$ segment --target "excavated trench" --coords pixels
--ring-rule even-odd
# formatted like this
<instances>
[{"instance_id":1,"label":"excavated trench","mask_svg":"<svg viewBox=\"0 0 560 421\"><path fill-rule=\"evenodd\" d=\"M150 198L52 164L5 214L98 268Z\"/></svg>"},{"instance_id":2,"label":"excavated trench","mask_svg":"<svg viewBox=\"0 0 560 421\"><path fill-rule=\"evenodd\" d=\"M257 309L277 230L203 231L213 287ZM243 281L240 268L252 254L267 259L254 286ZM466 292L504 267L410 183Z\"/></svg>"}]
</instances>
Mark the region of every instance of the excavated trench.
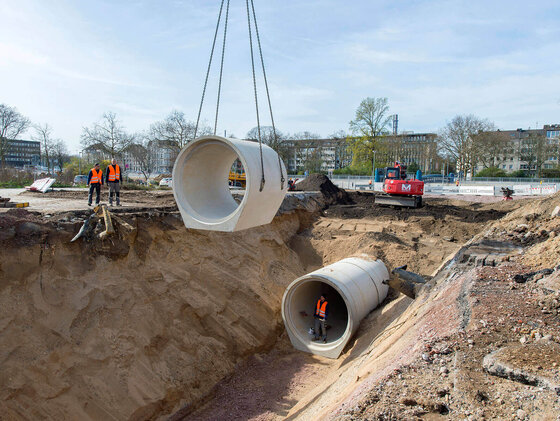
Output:
<instances>
[{"instance_id":1,"label":"excavated trench","mask_svg":"<svg viewBox=\"0 0 560 421\"><path fill-rule=\"evenodd\" d=\"M484 224L506 213L489 207L434 201L417 213L409 210L375 210L359 199L350 216L346 207L331 206L325 214L306 204L277 216L270 225L235 233L226 233L186 230L176 212L121 215L135 228L131 231L119 230L113 239L69 242L81 224L67 217L45 221L41 216L17 211L0 215L0 240L3 246L0 258L0 412L10 419L164 419L174 413L173 419L220 419L214 408L225 409L232 418L239 405L226 405L231 396L220 394L220 385L234 378L254 355L265 355L268 366L293 362L300 365L297 370L285 369L286 376L298 376L318 362L307 354L300 357L289 348L281 317L281 299L289 283L306 273L346 257L363 253L382 259L390 269L408 262L410 269L429 276L446 257L483 228ZM360 330L341 358L351 359L364 345L371 332ZM395 318L408 305L394 302L395 292L385 302ZM280 404L278 419L297 403L298 396ZM263 400L277 398L277 383ZM244 416L258 414L260 410L252 408ZM320 360L319 364L327 371L330 364Z\"/></svg>"}]
</instances>

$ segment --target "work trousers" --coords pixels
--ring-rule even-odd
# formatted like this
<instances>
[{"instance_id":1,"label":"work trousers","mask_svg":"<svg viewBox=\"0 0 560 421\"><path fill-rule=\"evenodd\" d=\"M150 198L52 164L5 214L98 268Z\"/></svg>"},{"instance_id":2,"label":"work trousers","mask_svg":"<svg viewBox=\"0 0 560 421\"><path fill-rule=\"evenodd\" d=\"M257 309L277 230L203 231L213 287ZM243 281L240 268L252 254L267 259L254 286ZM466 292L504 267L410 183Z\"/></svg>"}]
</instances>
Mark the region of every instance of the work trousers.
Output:
<instances>
[{"instance_id":1,"label":"work trousers","mask_svg":"<svg viewBox=\"0 0 560 421\"><path fill-rule=\"evenodd\" d=\"M113 195L116 195L116 204L120 206L120 182L108 182L109 190L109 204L112 205L113 201Z\"/></svg>"},{"instance_id":2,"label":"work trousers","mask_svg":"<svg viewBox=\"0 0 560 421\"><path fill-rule=\"evenodd\" d=\"M315 337L316 339L320 336L322 340L326 340L327 338L326 320L317 318L315 318L315 323L314 327L315 333Z\"/></svg>"},{"instance_id":3,"label":"work trousers","mask_svg":"<svg viewBox=\"0 0 560 421\"><path fill-rule=\"evenodd\" d=\"M92 198L94 190L95 190L96 194L96 204L100 204L100 197L101 183L91 183L89 189L88 201L88 205L92 205Z\"/></svg>"}]
</instances>

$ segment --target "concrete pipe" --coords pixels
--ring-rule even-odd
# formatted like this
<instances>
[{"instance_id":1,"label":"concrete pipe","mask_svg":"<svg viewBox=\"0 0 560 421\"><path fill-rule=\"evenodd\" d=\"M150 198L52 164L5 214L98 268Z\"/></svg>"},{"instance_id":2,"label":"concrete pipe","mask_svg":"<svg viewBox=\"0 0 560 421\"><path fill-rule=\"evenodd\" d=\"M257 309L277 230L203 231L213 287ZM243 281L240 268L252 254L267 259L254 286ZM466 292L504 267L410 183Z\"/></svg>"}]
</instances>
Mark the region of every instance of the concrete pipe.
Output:
<instances>
[{"instance_id":1,"label":"concrete pipe","mask_svg":"<svg viewBox=\"0 0 560 421\"><path fill-rule=\"evenodd\" d=\"M178 155L173 170L173 193L186 228L229 232L241 230L270 223L278 210L287 191L287 175L283 162L279 165L277 153L267 145L262 145L265 177L266 181L263 191L259 191L261 178L261 164L259 146L257 142L246 141L215 136L205 136L196 139L188 144ZM245 170L246 178L246 190L239 205L233 198L228 185L229 172L236 158L239 158ZM281 188L281 178L283 174L285 181Z\"/></svg>"},{"instance_id":2,"label":"concrete pipe","mask_svg":"<svg viewBox=\"0 0 560 421\"><path fill-rule=\"evenodd\" d=\"M387 297L388 287L383 282L389 280L389 273L383 262L379 260L375 261L362 258L347 258L340 261L305 275L292 282L284 293L282 304L282 315L287 332L294 347L299 350L330 358L338 358L343 349L357 329L361 320L380 304ZM327 320L327 343L312 341L313 337L309 333L309 329L314 323L313 315L315 311L317 301L322 293L326 293L329 304L329 314Z\"/></svg>"}]
</instances>

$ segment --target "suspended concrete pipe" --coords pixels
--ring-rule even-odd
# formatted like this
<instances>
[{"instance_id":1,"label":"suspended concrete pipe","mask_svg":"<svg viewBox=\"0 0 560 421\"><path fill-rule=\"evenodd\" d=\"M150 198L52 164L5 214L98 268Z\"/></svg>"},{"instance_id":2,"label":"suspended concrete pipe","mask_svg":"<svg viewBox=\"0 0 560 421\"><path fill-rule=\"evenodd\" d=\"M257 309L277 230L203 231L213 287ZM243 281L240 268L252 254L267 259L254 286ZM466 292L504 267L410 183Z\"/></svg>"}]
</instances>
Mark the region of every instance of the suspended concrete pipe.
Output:
<instances>
[{"instance_id":1,"label":"suspended concrete pipe","mask_svg":"<svg viewBox=\"0 0 560 421\"><path fill-rule=\"evenodd\" d=\"M282 304L282 315L287 332L294 347L299 350L330 358L336 359L340 354L357 329L362 319L382 302L387 295L388 286L383 282L389 280L390 275L383 261L352 257L347 258L298 278L290 284L284 294ZM314 323L313 315L315 311L317 301L322 293L326 293L329 304L329 313L326 324L331 327L327 331L327 343L312 341L313 336L309 334L309 329Z\"/></svg>"},{"instance_id":2,"label":"suspended concrete pipe","mask_svg":"<svg viewBox=\"0 0 560 421\"><path fill-rule=\"evenodd\" d=\"M246 141L215 136L205 136L196 139L183 148L176 159L173 171L173 193L186 228L229 232L241 230L270 223L277 212L287 191L287 175L283 162L279 162L277 153L267 145L262 145L264 172L266 181L263 190L259 192L261 180L261 160L258 142ZM246 175L246 190L239 205L233 198L228 185L229 172L236 158L241 161ZM282 176L285 184L281 185Z\"/></svg>"}]
</instances>

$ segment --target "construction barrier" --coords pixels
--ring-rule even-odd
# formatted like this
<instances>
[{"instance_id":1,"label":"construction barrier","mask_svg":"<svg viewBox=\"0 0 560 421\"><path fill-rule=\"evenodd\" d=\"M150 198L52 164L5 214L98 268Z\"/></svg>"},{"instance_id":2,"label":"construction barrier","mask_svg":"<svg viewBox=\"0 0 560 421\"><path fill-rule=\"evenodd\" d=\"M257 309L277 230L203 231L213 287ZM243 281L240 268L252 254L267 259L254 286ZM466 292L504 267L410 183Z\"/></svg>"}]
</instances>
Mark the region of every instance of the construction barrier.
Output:
<instances>
[{"instance_id":1,"label":"construction barrier","mask_svg":"<svg viewBox=\"0 0 560 421\"><path fill-rule=\"evenodd\" d=\"M524 184L522 185L515 185L511 188L514 190L514 195L521 196L544 195L555 194L558 190L558 185L555 184L551 185L530 185Z\"/></svg>"}]
</instances>

